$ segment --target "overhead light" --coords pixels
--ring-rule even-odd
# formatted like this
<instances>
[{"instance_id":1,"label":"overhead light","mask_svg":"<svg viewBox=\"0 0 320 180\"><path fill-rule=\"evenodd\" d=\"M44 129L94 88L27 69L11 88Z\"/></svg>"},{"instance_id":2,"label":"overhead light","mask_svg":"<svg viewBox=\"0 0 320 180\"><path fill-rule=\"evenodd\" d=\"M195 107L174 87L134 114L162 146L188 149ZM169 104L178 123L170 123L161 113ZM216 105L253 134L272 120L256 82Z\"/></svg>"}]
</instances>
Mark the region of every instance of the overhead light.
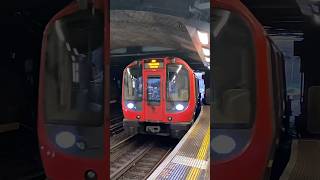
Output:
<instances>
[{"instance_id":1,"label":"overhead light","mask_svg":"<svg viewBox=\"0 0 320 180\"><path fill-rule=\"evenodd\" d=\"M205 61L208 62L210 62L210 57L205 57Z\"/></svg>"},{"instance_id":2,"label":"overhead light","mask_svg":"<svg viewBox=\"0 0 320 180\"><path fill-rule=\"evenodd\" d=\"M206 56L210 56L210 49L206 48L202 48L204 56L205 55Z\"/></svg>"},{"instance_id":3,"label":"overhead light","mask_svg":"<svg viewBox=\"0 0 320 180\"><path fill-rule=\"evenodd\" d=\"M198 36L200 41L203 45L208 45L209 43L209 38L208 33L199 31L197 31Z\"/></svg>"}]
</instances>

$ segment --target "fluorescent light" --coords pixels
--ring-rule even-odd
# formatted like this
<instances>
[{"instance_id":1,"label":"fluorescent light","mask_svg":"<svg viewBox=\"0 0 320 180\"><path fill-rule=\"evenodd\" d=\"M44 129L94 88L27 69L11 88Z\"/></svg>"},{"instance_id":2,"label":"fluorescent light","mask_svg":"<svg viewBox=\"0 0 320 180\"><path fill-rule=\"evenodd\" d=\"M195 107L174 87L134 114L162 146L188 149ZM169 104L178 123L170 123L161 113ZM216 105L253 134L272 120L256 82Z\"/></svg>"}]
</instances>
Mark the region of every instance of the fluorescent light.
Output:
<instances>
[{"instance_id":1,"label":"fluorescent light","mask_svg":"<svg viewBox=\"0 0 320 180\"><path fill-rule=\"evenodd\" d=\"M209 38L208 33L199 31L197 31L198 36L200 41L203 45L208 45L209 43Z\"/></svg>"},{"instance_id":2,"label":"fluorescent light","mask_svg":"<svg viewBox=\"0 0 320 180\"><path fill-rule=\"evenodd\" d=\"M205 57L205 61L208 62L210 62L210 57Z\"/></svg>"},{"instance_id":3,"label":"fluorescent light","mask_svg":"<svg viewBox=\"0 0 320 180\"><path fill-rule=\"evenodd\" d=\"M202 48L204 56L205 55L206 56L210 56L210 49L204 48Z\"/></svg>"}]
</instances>

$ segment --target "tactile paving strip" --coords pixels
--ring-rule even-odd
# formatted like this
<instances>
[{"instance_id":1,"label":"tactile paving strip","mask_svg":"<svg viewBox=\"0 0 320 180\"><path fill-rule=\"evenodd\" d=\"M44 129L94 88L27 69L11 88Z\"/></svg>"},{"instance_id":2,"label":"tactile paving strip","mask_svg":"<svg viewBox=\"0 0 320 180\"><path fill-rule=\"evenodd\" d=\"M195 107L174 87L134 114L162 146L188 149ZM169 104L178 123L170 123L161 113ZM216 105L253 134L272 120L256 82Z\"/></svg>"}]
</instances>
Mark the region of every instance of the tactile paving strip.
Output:
<instances>
[{"instance_id":1,"label":"tactile paving strip","mask_svg":"<svg viewBox=\"0 0 320 180\"><path fill-rule=\"evenodd\" d=\"M210 123L210 106L204 106L197 120L192 127L179 143L169 156L164 160L148 179L157 179L161 180L174 179L204 179L208 170L209 164Z\"/></svg>"}]
</instances>

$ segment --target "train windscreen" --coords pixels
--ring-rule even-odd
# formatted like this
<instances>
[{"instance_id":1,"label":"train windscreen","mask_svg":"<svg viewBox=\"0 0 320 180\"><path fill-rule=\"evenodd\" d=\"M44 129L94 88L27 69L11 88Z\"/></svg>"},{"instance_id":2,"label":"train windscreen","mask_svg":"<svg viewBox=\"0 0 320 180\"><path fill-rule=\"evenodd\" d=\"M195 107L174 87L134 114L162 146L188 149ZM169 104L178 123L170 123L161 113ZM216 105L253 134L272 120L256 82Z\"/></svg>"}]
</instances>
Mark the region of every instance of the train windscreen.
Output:
<instances>
[{"instance_id":1,"label":"train windscreen","mask_svg":"<svg viewBox=\"0 0 320 180\"><path fill-rule=\"evenodd\" d=\"M48 123L69 124L78 124L97 126L101 125L103 121L104 78L103 47L103 14L98 10L94 15L88 10L82 10L54 21L49 28L48 32L47 41L45 63L45 100L44 98L46 120Z\"/></svg>"},{"instance_id":2,"label":"train windscreen","mask_svg":"<svg viewBox=\"0 0 320 180\"><path fill-rule=\"evenodd\" d=\"M189 81L190 81L187 69L182 65L176 64L168 64L167 67L167 93L167 101L172 102L176 101L177 102L187 102L189 99Z\"/></svg>"},{"instance_id":3,"label":"train windscreen","mask_svg":"<svg viewBox=\"0 0 320 180\"><path fill-rule=\"evenodd\" d=\"M135 66L128 67L124 72L124 99L127 101L142 101L143 91L142 71L142 67L139 65L133 65Z\"/></svg>"},{"instance_id":4,"label":"train windscreen","mask_svg":"<svg viewBox=\"0 0 320 180\"><path fill-rule=\"evenodd\" d=\"M213 104L212 123L214 127L219 128L219 127L232 128L236 127L241 128L250 128L254 119L255 105L255 48L251 30L247 23L236 13L221 9L215 8L213 12L212 32L213 36L213 52L214 52L212 69L213 85Z\"/></svg>"}]
</instances>

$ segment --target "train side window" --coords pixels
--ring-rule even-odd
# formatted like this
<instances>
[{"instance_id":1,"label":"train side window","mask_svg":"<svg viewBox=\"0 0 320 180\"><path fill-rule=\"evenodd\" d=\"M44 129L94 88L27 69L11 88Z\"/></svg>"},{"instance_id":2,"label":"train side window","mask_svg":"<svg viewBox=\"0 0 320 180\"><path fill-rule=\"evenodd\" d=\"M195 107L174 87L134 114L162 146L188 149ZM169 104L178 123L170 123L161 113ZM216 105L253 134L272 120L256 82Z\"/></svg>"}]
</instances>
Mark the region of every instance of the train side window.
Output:
<instances>
[{"instance_id":1,"label":"train side window","mask_svg":"<svg viewBox=\"0 0 320 180\"><path fill-rule=\"evenodd\" d=\"M46 121L49 123L85 125L100 126L103 122L103 107L104 85L103 76L104 72L103 53L103 14L99 11L93 16L89 10L83 10L55 21L49 28L47 39L45 73L45 109Z\"/></svg>"},{"instance_id":2,"label":"train side window","mask_svg":"<svg viewBox=\"0 0 320 180\"><path fill-rule=\"evenodd\" d=\"M255 105L255 48L251 30L247 23L236 13L226 10L216 8L213 11L212 33L211 37L213 37L213 64L211 69L213 80L213 86L211 94L213 96L213 112L211 122L215 128L250 128L254 119Z\"/></svg>"}]
</instances>

